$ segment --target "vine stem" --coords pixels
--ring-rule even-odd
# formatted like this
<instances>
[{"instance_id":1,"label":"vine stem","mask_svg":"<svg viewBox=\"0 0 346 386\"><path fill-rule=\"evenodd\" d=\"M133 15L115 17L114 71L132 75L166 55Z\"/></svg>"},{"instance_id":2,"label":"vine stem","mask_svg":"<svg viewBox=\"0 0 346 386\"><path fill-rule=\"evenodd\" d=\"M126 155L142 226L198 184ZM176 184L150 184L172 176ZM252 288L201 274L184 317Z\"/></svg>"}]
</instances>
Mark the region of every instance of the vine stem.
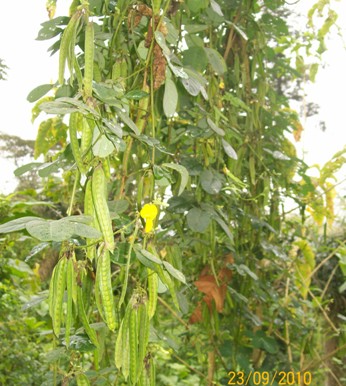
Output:
<instances>
[{"instance_id":1,"label":"vine stem","mask_svg":"<svg viewBox=\"0 0 346 386\"><path fill-rule=\"evenodd\" d=\"M190 326L176 313L172 307L170 307L168 303L167 303L160 297L158 297L158 301L176 318L187 330L190 330Z\"/></svg>"},{"instance_id":2,"label":"vine stem","mask_svg":"<svg viewBox=\"0 0 346 386\"><path fill-rule=\"evenodd\" d=\"M201 376L205 379L208 379L208 377L201 372L190 365L185 361L173 352L170 354L174 357L188 368L193 372ZM213 384L215 384L214 382Z\"/></svg>"}]
</instances>

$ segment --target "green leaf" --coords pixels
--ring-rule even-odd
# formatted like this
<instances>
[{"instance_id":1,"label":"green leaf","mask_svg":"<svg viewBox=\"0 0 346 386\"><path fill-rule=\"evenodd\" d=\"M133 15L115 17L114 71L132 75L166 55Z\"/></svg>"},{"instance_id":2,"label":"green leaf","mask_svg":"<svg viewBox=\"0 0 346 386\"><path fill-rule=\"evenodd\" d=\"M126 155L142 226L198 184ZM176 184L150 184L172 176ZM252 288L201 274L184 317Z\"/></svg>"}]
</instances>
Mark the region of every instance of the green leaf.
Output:
<instances>
[{"instance_id":1,"label":"green leaf","mask_svg":"<svg viewBox=\"0 0 346 386\"><path fill-rule=\"evenodd\" d=\"M248 39L248 38L246 34L242 29L232 22L228 21L226 21L226 23L232 26L233 26L233 27L239 34L243 39L247 41Z\"/></svg>"},{"instance_id":2,"label":"green leaf","mask_svg":"<svg viewBox=\"0 0 346 386\"><path fill-rule=\"evenodd\" d=\"M169 263L167 261L163 261L163 264L168 273L179 281L183 283L184 284L186 284L186 279L183 273L175 268Z\"/></svg>"},{"instance_id":3,"label":"green leaf","mask_svg":"<svg viewBox=\"0 0 346 386\"><path fill-rule=\"evenodd\" d=\"M118 214L124 213L128 208L129 207L129 203L128 201L124 199L119 199L121 200L116 200L108 202L109 210Z\"/></svg>"},{"instance_id":4,"label":"green leaf","mask_svg":"<svg viewBox=\"0 0 346 386\"><path fill-rule=\"evenodd\" d=\"M191 192L184 191L182 195L178 196L174 196L169 199L168 201L169 207L166 209L170 212L183 214L184 213L192 208L195 202L195 198Z\"/></svg>"},{"instance_id":5,"label":"green leaf","mask_svg":"<svg viewBox=\"0 0 346 386\"><path fill-rule=\"evenodd\" d=\"M97 239L101 237L101 232L96 229L88 225L87 225L80 223L75 223L74 226L74 230L73 234L77 235L78 236L93 239Z\"/></svg>"},{"instance_id":6,"label":"green leaf","mask_svg":"<svg viewBox=\"0 0 346 386\"><path fill-rule=\"evenodd\" d=\"M185 25L184 28L189 34L192 34L204 31L208 29L208 25L202 24L192 24L190 25Z\"/></svg>"},{"instance_id":7,"label":"green leaf","mask_svg":"<svg viewBox=\"0 0 346 386\"><path fill-rule=\"evenodd\" d=\"M32 216L28 216L26 217L22 217L8 222L0 225L0 233L7 233L25 229L27 223L31 222L32 221L38 220L41 218Z\"/></svg>"},{"instance_id":8,"label":"green leaf","mask_svg":"<svg viewBox=\"0 0 346 386\"><path fill-rule=\"evenodd\" d=\"M196 13L197 13L204 9L208 7L209 3L209 0L187 0L187 5L191 12Z\"/></svg>"},{"instance_id":9,"label":"green leaf","mask_svg":"<svg viewBox=\"0 0 346 386\"><path fill-rule=\"evenodd\" d=\"M189 227L192 231L200 233L204 233L207 229L210 223L211 219L210 215L206 212L198 208L193 208L188 212L187 217L187 223Z\"/></svg>"},{"instance_id":10,"label":"green leaf","mask_svg":"<svg viewBox=\"0 0 346 386\"><path fill-rule=\"evenodd\" d=\"M271 337L266 336L266 335L263 331L259 330L252 336L252 341L253 347L261 349L263 349L271 354L273 354L277 353L279 348L277 343L275 339Z\"/></svg>"},{"instance_id":11,"label":"green leaf","mask_svg":"<svg viewBox=\"0 0 346 386\"><path fill-rule=\"evenodd\" d=\"M157 30L154 35L155 35L155 39L157 43L161 48L163 52L164 55L170 55L170 49L167 47L165 38L162 32L161 32Z\"/></svg>"},{"instance_id":12,"label":"green leaf","mask_svg":"<svg viewBox=\"0 0 346 386\"><path fill-rule=\"evenodd\" d=\"M60 86L57 90L55 94L55 98L70 97L72 97L74 93L74 89L69 85L67 84L63 84L65 85Z\"/></svg>"},{"instance_id":13,"label":"green leaf","mask_svg":"<svg viewBox=\"0 0 346 386\"><path fill-rule=\"evenodd\" d=\"M212 48L204 48L208 58L210 64L217 75L222 75L227 71L227 67L226 63L224 59L219 52Z\"/></svg>"},{"instance_id":14,"label":"green leaf","mask_svg":"<svg viewBox=\"0 0 346 386\"><path fill-rule=\"evenodd\" d=\"M72 112L78 111L84 114L91 114L96 117L99 117L99 114L95 110L79 100L72 98L67 97L63 97L55 100L51 102L45 102L39 105L39 109L49 114L68 114Z\"/></svg>"},{"instance_id":15,"label":"green leaf","mask_svg":"<svg viewBox=\"0 0 346 386\"><path fill-rule=\"evenodd\" d=\"M184 190L187 184L189 176L187 169L183 166L178 164L170 163L165 163L161 166L175 170L180 173L181 178L179 190L178 195L180 195Z\"/></svg>"},{"instance_id":16,"label":"green leaf","mask_svg":"<svg viewBox=\"0 0 346 386\"><path fill-rule=\"evenodd\" d=\"M117 113L119 117L138 137L140 134L139 129L129 116L124 113L119 109L117 109Z\"/></svg>"},{"instance_id":17,"label":"green leaf","mask_svg":"<svg viewBox=\"0 0 346 386\"><path fill-rule=\"evenodd\" d=\"M94 155L103 158L105 158L111 154L112 154L115 149L115 148L112 142L103 134L100 137L100 132L97 126L95 126L93 133L93 137L92 144L93 142L92 150Z\"/></svg>"},{"instance_id":18,"label":"green leaf","mask_svg":"<svg viewBox=\"0 0 346 386\"><path fill-rule=\"evenodd\" d=\"M120 124L117 123L113 121L108 120L110 119L103 118L102 121L106 127L110 132L114 134L120 139L122 138L123 134L122 128L121 128ZM118 148L119 148L119 144L113 140L113 144Z\"/></svg>"},{"instance_id":19,"label":"green leaf","mask_svg":"<svg viewBox=\"0 0 346 386\"><path fill-rule=\"evenodd\" d=\"M253 279L257 281L258 280L258 276L252 271L251 271L249 267L243 264L237 265L238 264L234 264L234 266L239 274L242 276L245 276L246 274L252 278Z\"/></svg>"},{"instance_id":20,"label":"green leaf","mask_svg":"<svg viewBox=\"0 0 346 386\"><path fill-rule=\"evenodd\" d=\"M223 136L225 135L225 131L217 126L208 116L207 118L207 122L209 127L217 134L221 136Z\"/></svg>"},{"instance_id":21,"label":"green leaf","mask_svg":"<svg viewBox=\"0 0 346 386\"><path fill-rule=\"evenodd\" d=\"M90 216L72 216L57 220L51 220L37 219L26 224L26 228L30 235L42 241L54 241L58 242L70 239L74 235L84 237L97 239L101 236L100 232L94 228L85 224L86 221L90 222L91 218Z\"/></svg>"},{"instance_id":22,"label":"green leaf","mask_svg":"<svg viewBox=\"0 0 346 386\"><path fill-rule=\"evenodd\" d=\"M220 16L224 16L224 15L219 4L214 0L210 0L210 3L211 7L215 13L219 15Z\"/></svg>"},{"instance_id":23,"label":"green leaf","mask_svg":"<svg viewBox=\"0 0 346 386\"><path fill-rule=\"evenodd\" d=\"M142 90L133 90L124 95L124 98L134 100L139 100L148 97L149 95L148 93Z\"/></svg>"},{"instance_id":24,"label":"green leaf","mask_svg":"<svg viewBox=\"0 0 346 386\"><path fill-rule=\"evenodd\" d=\"M231 158L235 160L239 159L238 158L237 154L233 148L228 142L223 139L222 140L222 144L226 154Z\"/></svg>"},{"instance_id":25,"label":"green leaf","mask_svg":"<svg viewBox=\"0 0 346 386\"><path fill-rule=\"evenodd\" d=\"M70 337L70 343L69 348L76 351L81 352L89 352L94 351L96 347L95 346L91 341L87 334L77 334L79 335L74 335Z\"/></svg>"},{"instance_id":26,"label":"green leaf","mask_svg":"<svg viewBox=\"0 0 346 386\"><path fill-rule=\"evenodd\" d=\"M74 233L74 224L64 221L59 220L55 221L48 221L41 219L36 221L32 221L26 224L26 228L30 235L42 241L57 241L57 242L70 239Z\"/></svg>"},{"instance_id":27,"label":"green leaf","mask_svg":"<svg viewBox=\"0 0 346 386\"><path fill-rule=\"evenodd\" d=\"M24 165L14 170L14 174L17 178L18 177L24 174L29 171L35 170L44 163L38 162L33 162Z\"/></svg>"},{"instance_id":28,"label":"green leaf","mask_svg":"<svg viewBox=\"0 0 346 386\"><path fill-rule=\"evenodd\" d=\"M135 254L137 258L141 263L143 265L151 269L151 270L156 271L157 269L157 264L155 264L144 256L140 251L135 249Z\"/></svg>"},{"instance_id":29,"label":"green leaf","mask_svg":"<svg viewBox=\"0 0 346 386\"><path fill-rule=\"evenodd\" d=\"M176 111L178 102L178 94L176 86L174 82L170 79L166 79L165 86L165 88L163 100L163 108L164 112L167 117L170 117L174 115Z\"/></svg>"},{"instance_id":30,"label":"green leaf","mask_svg":"<svg viewBox=\"0 0 346 386\"><path fill-rule=\"evenodd\" d=\"M51 84L44 84L35 88L28 94L27 99L30 103L32 103L38 100L50 91L53 87L53 85Z\"/></svg>"},{"instance_id":31,"label":"green leaf","mask_svg":"<svg viewBox=\"0 0 346 386\"><path fill-rule=\"evenodd\" d=\"M157 264L162 265L163 261L156 256L148 251L144 249L140 249L140 253L149 260Z\"/></svg>"},{"instance_id":32,"label":"green leaf","mask_svg":"<svg viewBox=\"0 0 346 386\"><path fill-rule=\"evenodd\" d=\"M50 39L55 36L62 32L62 29L57 26L66 25L67 25L70 19L70 18L65 16L61 16L45 22L41 24L42 28L40 30L36 39L37 40L41 41Z\"/></svg>"},{"instance_id":33,"label":"green leaf","mask_svg":"<svg viewBox=\"0 0 346 386\"><path fill-rule=\"evenodd\" d=\"M120 104L120 98L122 98L124 93L122 88L118 87L117 86L113 84L103 83L99 83L93 82L93 89L98 98L106 104L119 106Z\"/></svg>"},{"instance_id":34,"label":"green leaf","mask_svg":"<svg viewBox=\"0 0 346 386\"><path fill-rule=\"evenodd\" d=\"M190 66L198 71L202 72L205 71L208 64L208 57L203 47L195 46L193 46L187 50L183 51L183 64L186 66Z\"/></svg>"},{"instance_id":35,"label":"green leaf","mask_svg":"<svg viewBox=\"0 0 346 386\"><path fill-rule=\"evenodd\" d=\"M201 173L200 177L201 185L204 191L205 190L207 193L212 194L218 194L222 188L223 182L223 176L219 173L214 170L205 170Z\"/></svg>"},{"instance_id":36,"label":"green leaf","mask_svg":"<svg viewBox=\"0 0 346 386\"><path fill-rule=\"evenodd\" d=\"M89 224L93 221L93 217L88 215L73 215L64 218L60 220L63 221L67 221L80 223L85 224Z\"/></svg>"},{"instance_id":37,"label":"green leaf","mask_svg":"<svg viewBox=\"0 0 346 386\"><path fill-rule=\"evenodd\" d=\"M224 231L231 241L232 243L233 241L233 236L231 232L230 231L229 226L225 223L227 222L223 221L221 217L220 217L215 213L214 217L213 215L213 220L215 220L220 226Z\"/></svg>"},{"instance_id":38,"label":"green leaf","mask_svg":"<svg viewBox=\"0 0 346 386\"><path fill-rule=\"evenodd\" d=\"M48 242L45 242L41 243L32 248L29 254L25 257L24 261L27 262L30 258L34 256L40 252L48 246L49 246L49 244Z\"/></svg>"}]
</instances>

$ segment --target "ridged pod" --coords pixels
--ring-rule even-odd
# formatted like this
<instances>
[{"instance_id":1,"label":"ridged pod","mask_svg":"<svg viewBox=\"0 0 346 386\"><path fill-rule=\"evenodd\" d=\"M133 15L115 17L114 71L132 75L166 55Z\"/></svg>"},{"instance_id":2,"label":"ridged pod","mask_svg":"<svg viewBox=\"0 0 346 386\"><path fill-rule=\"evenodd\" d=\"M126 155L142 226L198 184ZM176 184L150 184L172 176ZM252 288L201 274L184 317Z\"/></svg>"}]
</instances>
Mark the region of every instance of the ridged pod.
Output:
<instances>
[{"instance_id":1,"label":"ridged pod","mask_svg":"<svg viewBox=\"0 0 346 386\"><path fill-rule=\"evenodd\" d=\"M64 77L66 61L70 61L71 52L74 47L76 31L82 14L78 9L71 17L69 22L62 35L61 39L59 55L59 83L64 85ZM74 50L73 55L74 57Z\"/></svg>"},{"instance_id":2,"label":"ridged pod","mask_svg":"<svg viewBox=\"0 0 346 386\"><path fill-rule=\"evenodd\" d=\"M73 291L75 286L76 280L74 269L74 253L67 261L66 275L67 291L67 299L66 316L65 335L65 339L67 347L69 346L70 342L70 332L73 322Z\"/></svg>"},{"instance_id":3,"label":"ridged pod","mask_svg":"<svg viewBox=\"0 0 346 386\"><path fill-rule=\"evenodd\" d=\"M112 222L110 216L106 198L106 180L102 165L98 165L94 170L92 177L92 193L93 201L98 221L104 240L106 249L113 251L115 247L113 231L112 226Z\"/></svg>"},{"instance_id":4,"label":"ridged pod","mask_svg":"<svg viewBox=\"0 0 346 386\"><path fill-rule=\"evenodd\" d=\"M138 323L138 313L137 304L134 305L130 313L129 324L129 333L130 355L130 376L131 384L135 384L137 380L138 368L138 328L139 324Z\"/></svg>"},{"instance_id":5,"label":"ridged pod","mask_svg":"<svg viewBox=\"0 0 346 386\"><path fill-rule=\"evenodd\" d=\"M77 131L81 128L82 128L83 121L83 117L81 113L78 112L74 112L70 114L69 127L69 131L71 147L74 158L77 166L80 172L83 174L85 173L85 167L83 161L82 154L79 145L79 143L77 135Z\"/></svg>"},{"instance_id":6,"label":"ridged pod","mask_svg":"<svg viewBox=\"0 0 346 386\"><path fill-rule=\"evenodd\" d=\"M64 294L66 286L66 276L67 260L64 255L58 262L54 270L52 278L52 287L50 287L50 293L52 290L52 294L49 295L50 314L52 318L53 330L55 335L59 336L60 332L63 313L63 309L62 309Z\"/></svg>"},{"instance_id":7,"label":"ridged pod","mask_svg":"<svg viewBox=\"0 0 346 386\"><path fill-rule=\"evenodd\" d=\"M157 273L149 268L147 268L148 278L148 292L149 296L148 305L148 312L149 320L150 318L151 320L155 313L157 304L158 292L158 277Z\"/></svg>"},{"instance_id":8,"label":"ridged pod","mask_svg":"<svg viewBox=\"0 0 346 386\"><path fill-rule=\"evenodd\" d=\"M141 375L144 370L144 360L146 356L150 330L150 324L147 305L147 300L145 296L142 301L138 308L138 363L137 380L139 380Z\"/></svg>"},{"instance_id":9,"label":"ridged pod","mask_svg":"<svg viewBox=\"0 0 346 386\"><path fill-rule=\"evenodd\" d=\"M91 125L89 124L88 119L84 116L83 115L82 124L82 129L81 146L80 148L82 156L84 162L89 162L90 160L92 143L93 133L93 129ZM90 120L90 123L91 121L94 125L94 121Z\"/></svg>"},{"instance_id":10,"label":"ridged pod","mask_svg":"<svg viewBox=\"0 0 346 386\"><path fill-rule=\"evenodd\" d=\"M113 293L111 279L111 268L109 251L104 249L98 258L98 262L97 266L98 274L96 277L96 284L100 292L102 302L103 312L104 318L107 325L110 330L114 331L116 327L116 321L114 303Z\"/></svg>"},{"instance_id":11,"label":"ridged pod","mask_svg":"<svg viewBox=\"0 0 346 386\"><path fill-rule=\"evenodd\" d=\"M131 304L128 304L127 308L126 309L124 317L121 322L116 341L115 348L115 364L118 369L122 369L125 359L127 355L125 352L126 344L128 338L129 320L131 309Z\"/></svg>"},{"instance_id":12,"label":"ridged pod","mask_svg":"<svg viewBox=\"0 0 346 386\"><path fill-rule=\"evenodd\" d=\"M83 81L84 89L84 95L85 99L86 99L92 96L92 82L93 78L94 56L94 27L93 22L89 21L86 26L85 35L85 58L84 77Z\"/></svg>"},{"instance_id":13,"label":"ridged pod","mask_svg":"<svg viewBox=\"0 0 346 386\"><path fill-rule=\"evenodd\" d=\"M78 311L78 315L81 322L86 333L89 337L92 343L98 348L99 344L97 338L96 332L90 327L88 319L85 311L83 299L83 292L82 287L78 285L77 288L77 293Z\"/></svg>"},{"instance_id":14,"label":"ridged pod","mask_svg":"<svg viewBox=\"0 0 346 386\"><path fill-rule=\"evenodd\" d=\"M84 203L84 214L92 217L93 219L90 225L95 228L99 230L99 226L94 206L92 194L91 181L92 180L88 179L85 186ZM96 245L92 245L95 243L95 239L87 239L86 244L87 244L86 255L90 261L93 261L96 255Z\"/></svg>"}]
</instances>

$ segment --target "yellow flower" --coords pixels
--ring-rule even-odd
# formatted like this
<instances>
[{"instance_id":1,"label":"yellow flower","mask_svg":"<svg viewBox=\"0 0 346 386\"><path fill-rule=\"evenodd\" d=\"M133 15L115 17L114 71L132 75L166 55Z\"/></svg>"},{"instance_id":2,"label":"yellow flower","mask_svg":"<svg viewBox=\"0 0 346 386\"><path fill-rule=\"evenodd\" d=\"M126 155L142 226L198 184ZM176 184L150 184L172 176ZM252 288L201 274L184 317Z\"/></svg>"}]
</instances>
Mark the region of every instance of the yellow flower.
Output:
<instances>
[{"instance_id":1,"label":"yellow flower","mask_svg":"<svg viewBox=\"0 0 346 386\"><path fill-rule=\"evenodd\" d=\"M152 204L145 204L141 210L140 212L140 216L145 220L145 233L148 233L152 231L154 223L154 219L157 217L158 211L156 205Z\"/></svg>"}]
</instances>

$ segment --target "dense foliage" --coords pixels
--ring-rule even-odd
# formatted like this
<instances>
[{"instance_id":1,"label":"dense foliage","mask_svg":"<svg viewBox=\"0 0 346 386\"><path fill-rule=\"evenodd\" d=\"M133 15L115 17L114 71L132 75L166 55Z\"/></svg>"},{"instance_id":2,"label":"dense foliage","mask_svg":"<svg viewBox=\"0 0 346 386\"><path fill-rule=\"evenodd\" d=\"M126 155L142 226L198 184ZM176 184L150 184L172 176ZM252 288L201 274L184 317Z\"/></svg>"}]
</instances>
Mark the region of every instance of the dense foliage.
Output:
<instances>
[{"instance_id":1,"label":"dense foliage","mask_svg":"<svg viewBox=\"0 0 346 386\"><path fill-rule=\"evenodd\" d=\"M41 25L38 40L53 39L52 53L59 52L58 83L40 85L29 94L28 101L34 102L33 121L44 111L52 116L40 124L33 156L42 159L16 169L17 177L35 170L44 182L39 192L28 191L3 199L1 233L22 231L22 247L11 252L14 235L2 239L10 247L1 259L2 292L0 307L10 307L10 317L19 306L14 294L29 285L36 297L22 313L25 323L10 319L0 326L2 344L19 328L30 359L9 343L5 343L22 362L20 370L5 365L0 381L20 384L167 385L227 385L230 371L243 371L312 373L313 384L320 384L328 371L334 382L342 383L342 359L345 352L344 278L346 263L345 235L328 236L334 220L334 174L344 164L344 149L319 170L319 177L309 177L309 167L298 158L289 134L298 140L303 129L297 113L290 108L289 97L294 84L307 77L314 78L325 37L336 18L328 2L320 1L310 10L310 30L302 37L288 25L289 9L281 0L203 0L135 2L129 1L73 0L69 16L53 18L56 1L47 1L50 20ZM318 12L322 16L328 15L317 36L319 41L313 65L305 66L303 57L312 52L314 46L313 19ZM287 198L293 199L300 215L284 213ZM36 278L27 264L14 258L16 254L35 268ZM44 331L39 339L34 339L39 330ZM4 353L4 364L12 362ZM37 344L46 355L38 354ZM37 371L40 362L43 372Z\"/></svg>"}]
</instances>

